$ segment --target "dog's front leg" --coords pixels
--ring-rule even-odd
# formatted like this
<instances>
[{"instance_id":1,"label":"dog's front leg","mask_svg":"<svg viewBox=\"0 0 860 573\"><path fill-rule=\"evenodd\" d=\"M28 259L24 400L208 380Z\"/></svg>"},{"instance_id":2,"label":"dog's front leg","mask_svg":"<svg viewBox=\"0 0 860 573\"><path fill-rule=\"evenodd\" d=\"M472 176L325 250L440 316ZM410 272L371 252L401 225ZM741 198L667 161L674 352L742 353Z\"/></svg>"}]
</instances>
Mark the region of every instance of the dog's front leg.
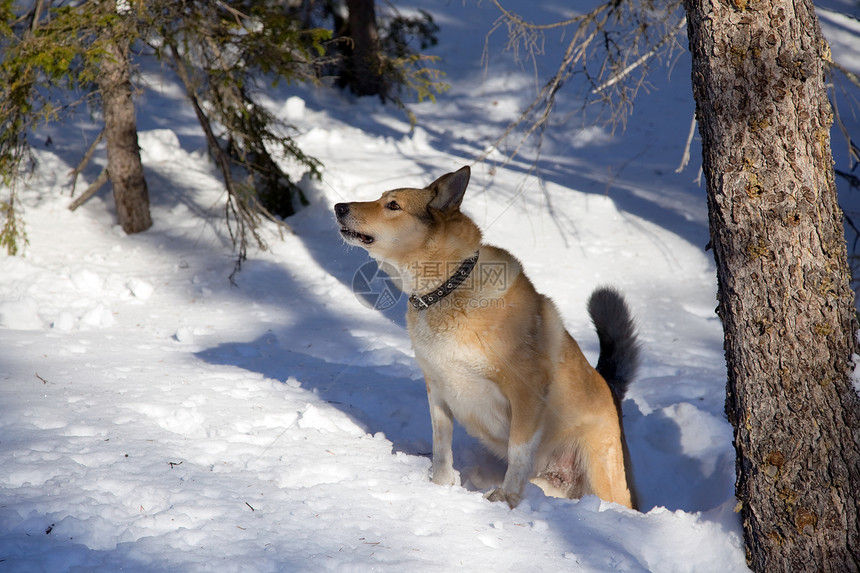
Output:
<instances>
[{"instance_id":1,"label":"dog's front leg","mask_svg":"<svg viewBox=\"0 0 860 573\"><path fill-rule=\"evenodd\" d=\"M520 503L523 491L528 480L532 477L534 470L534 460L542 435L541 427L534 428L532 423L521 422L519 425L514 417L508 445L508 465L503 482L501 487L491 492L487 497L491 501L506 501L512 509Z\"/></svg>"},{"instance_id":2,"label":"dog's front leg","mask_svg":"<svg viewBox=\"0 0 860 573\"><path fill-rule=\"evenodd\" d=\"M427 386L432 428L433 456L432 461L432 482L441 485L456 485L457 481L453 466L452 440L453 432L453 418L449 407L431 391L429 382Z\"/></svg>"}]
</instances>

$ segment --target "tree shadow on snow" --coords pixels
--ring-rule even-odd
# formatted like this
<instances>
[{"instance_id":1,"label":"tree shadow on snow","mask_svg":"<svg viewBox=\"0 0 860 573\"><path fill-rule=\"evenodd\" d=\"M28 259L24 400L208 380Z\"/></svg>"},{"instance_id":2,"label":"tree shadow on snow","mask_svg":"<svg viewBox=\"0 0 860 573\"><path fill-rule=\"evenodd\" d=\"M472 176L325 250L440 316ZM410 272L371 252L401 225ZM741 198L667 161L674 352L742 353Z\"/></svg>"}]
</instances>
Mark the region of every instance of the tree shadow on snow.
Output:
<instances>
[{"instance_id":1,"label":"tree shadow on snow","mask_svg":"<svg viewBox=\"0 0 860 573\"><path fill-rule=\"evenodd\" d=\"M729 452L710 463L702 458L684 454L680 426L662 410L643 414L633 400L623 402L626 429L642 511L664 506L671 510L704 511L719 505L731 497L733 489L733 459ZM397 449L409 453L427 454L431 451L430 425L423 385L419 380L398 380L387 365L373 367L346 367L342 375L355 380L332 384L323 379L312 383L325 399L347 405L343 409L372 429L385 432ZM309 252L320 266L344 284L356 289L356 275L375 271L376 265L363 249L342 246L333 216L320 211L326 207L317 205L317 214L296 229ZM458 426L454 444L456 469L460 471L463 485L472 490L485 490L501 483L506 463L495 458ZM390 308L366 312L382 312L392 323L392 329L399 330L404 339L409 336L404 327L405 297L401 296ZM368 420L367 412L372 411L379 400L392 402L383 406L378 420ZM385 286L384 279L377 278L377 284L369 290L376 294ZM396 421L410 415L418 424L407 425ZM407 415L397 405L411 403ZM287 371L273 372L281 380ZM376 299L367 299L364 304L372 306ZM362 293L356 291L356 306ZM310 379L314 379L314 372L306 372ZM390 391L401 395L392 399ZM352 411L356 407L361 414Z\"/></svg>"},{"instance_id":2,"label":"tree shadow on snow","mask_svg":"<svg viewBox=\"0 0 860 573\"><path fill-rule=\"evenodd\" d=\"M284 383L292 378L320 399L335 406L369 434L383 433L392 443L394 451L429 457L432 449L431 425L424 381L413 357L394 346L373 343L373 332L381 329L395 338L401 335L404 346L409 344L405 323L406 297L397 291L391 304L380 304L379 293L388 284L384 275L374 277L368 292L353 292L348 300L326 305L326 295L306 292L299 277L292 276L286 267L268 262L249 259L236 277L238 287L230 290L229 295L262 304L274 304L290 310L288 321L274 323L266 333L250 341L225 342L195 353L198 358L210 364L235 366ZM310 253L325 271L352 290L356 287L356 275L375 273L376 265L362 249L349 249L344 246L333 222L328 230L317 221L308 221L306 230L300 221L295 227ZM455 466L461 473L464 486L472 490L482 490L501 482L505 466L485 450L481 444L457 424L454 437ZM346 317L339 312L346 303L359 311ZM390 325L380 324L379 314L389 321ZM361 316L367 316L369 323L363 324Z\"/></svg>"},{"instance_id":3,"label":"tree shadow on snow","mask_svg":"<svg viewBox=\"0 0 860 573\"><path fill-rule=\"evenodd\" d=\"M284 382L292 378L300 382L302 388L311 392L320 399L335 406L371 435L381 432L394 444L395 450L410 454L428 454L430 450L429 439L429 413L423 405L426 401L423 383L383 372L384 368L360 366L328 361L298 350L293 342L302 340L296 333L271 331L250 342L224 343L197 353L197 357L211 364L228 365L259 373L268 378ZM422 408L413 407L420 403Z\"/></svg>"},{"instance_id":4,"label":"tree shadow on snow","mask_svg":"<svg viewBox=\"0 0 860 573\"><path fill-rule=\"evenodd\" d=\"M714 457L696 457L684 453L681 429L678 423L663 411L657 410L644 414L633 400L625 400L623 404L625 433L630 451L635 486L639 494L640 510L646 512L656 507L664 507L670 510L682 510L688 512L707 511L719 506L732 498L734 491L734 455L730 448Z\"/></svg>"}]
</instances>

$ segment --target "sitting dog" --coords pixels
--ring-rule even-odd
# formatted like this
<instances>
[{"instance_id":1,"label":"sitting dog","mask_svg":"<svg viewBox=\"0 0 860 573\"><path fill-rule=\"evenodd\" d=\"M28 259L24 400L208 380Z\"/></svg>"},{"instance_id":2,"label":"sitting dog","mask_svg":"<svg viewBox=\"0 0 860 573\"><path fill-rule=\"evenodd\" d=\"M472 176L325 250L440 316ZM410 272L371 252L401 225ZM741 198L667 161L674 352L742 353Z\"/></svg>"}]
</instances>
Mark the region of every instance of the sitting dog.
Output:
<instances>
[{"instance_id":1,"label":"sitting dog","mask_svg":"<svg viewBox=\"0 0 860 573\"><path fill-rule=\"evenodd\" d=\"M588 363L573 337L566 330L553 302L537 292L524 273L520 262L507 251L483 243L480 229L459 209L471 175L468 166L442 176L424 189L402 188L385 192L377 201L336 204L335 211L342 235L347 243L362 247L379 262L393 266L402 277L404 292L409 295L407 323L417 361L425 374L432 425L433 446L432 481L448 486L456 483L452 460L453 418L508 464L503 482L487 498L518 506L527 480L531 480L550 496L576 498L592 493L607 501L636 508L619 404L637 369L639 351L633 321L623 297L611 288L598 288L591 296L587 306L599 338L600 352L596 370Z\"/></svg>"}]
</instances>

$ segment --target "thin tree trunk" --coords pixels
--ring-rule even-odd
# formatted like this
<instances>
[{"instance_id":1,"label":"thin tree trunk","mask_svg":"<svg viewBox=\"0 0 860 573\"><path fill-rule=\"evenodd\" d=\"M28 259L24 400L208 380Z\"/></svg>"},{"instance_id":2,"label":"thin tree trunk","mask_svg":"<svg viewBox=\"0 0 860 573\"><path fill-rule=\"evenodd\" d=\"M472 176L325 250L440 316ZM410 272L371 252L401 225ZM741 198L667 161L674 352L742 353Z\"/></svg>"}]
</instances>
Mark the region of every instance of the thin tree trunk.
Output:
<instances>
[{"instance_id":1,"label":"thin tree trunk","mask_svg":"<svg viewBox=\"0 0 860 573\"><path fill-rule=\"evenodd\" d=\"M374 0L347 0L348 14L348 27L352 45L347 51L343 73L343 82L350 87L355 94L360 96L371 95L385 95L381 73L380 50Z\"/></svg>"},{"instance_id":2,"label":"thin tree trunk","mask_svg":"<svg viewBox=\"0 0 860 573\"><path fill-rule=\"evenodd\" d=\"M724 326L728 375L726 411L734 428L737 468L737 496L740 504L749 563L755 571L860 571L860 400L848 380L857 326L840 209L837 203L829 138L832 115L825 89L824 58L830 57L810 0L685 0L693 65L693 84L703 148L703 167L707 182L711 238L718 274L718 310Z\"/></svg>"},{"instance_id":3,"label":"thin tree trunk","mask_svg":"<svg viewBox=\"0 0 860 573\"><path fill-rule=\"evenodd\" d=\"M107 54L103 57L98 80L103 108L109 173L116 205L118 221L126 233L136 233L148 229L152 224L149 208L148 192L140 157L138 142L128 56L125 50L115 43L107 43Z\"/></svg>"}]
</instances>

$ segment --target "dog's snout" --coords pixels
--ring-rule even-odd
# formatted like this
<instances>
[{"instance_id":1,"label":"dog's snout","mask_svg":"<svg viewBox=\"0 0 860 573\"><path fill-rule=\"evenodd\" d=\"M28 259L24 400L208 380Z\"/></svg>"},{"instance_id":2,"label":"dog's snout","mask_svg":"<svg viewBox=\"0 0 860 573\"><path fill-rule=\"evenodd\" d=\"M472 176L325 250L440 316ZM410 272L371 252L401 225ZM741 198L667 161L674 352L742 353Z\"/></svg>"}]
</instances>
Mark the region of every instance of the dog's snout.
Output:
<instances>
[{"instance_id":1,"label":"dog's snout","mask_svg":"<svg viewBox=\"0 0 860 573\"><path fill-rule=\"evenodd\" d=\"M339 203L335 205L334 209L337 217L342 217L348 214L350 209L348 203Z\"/></svg>"}]
</instances>

